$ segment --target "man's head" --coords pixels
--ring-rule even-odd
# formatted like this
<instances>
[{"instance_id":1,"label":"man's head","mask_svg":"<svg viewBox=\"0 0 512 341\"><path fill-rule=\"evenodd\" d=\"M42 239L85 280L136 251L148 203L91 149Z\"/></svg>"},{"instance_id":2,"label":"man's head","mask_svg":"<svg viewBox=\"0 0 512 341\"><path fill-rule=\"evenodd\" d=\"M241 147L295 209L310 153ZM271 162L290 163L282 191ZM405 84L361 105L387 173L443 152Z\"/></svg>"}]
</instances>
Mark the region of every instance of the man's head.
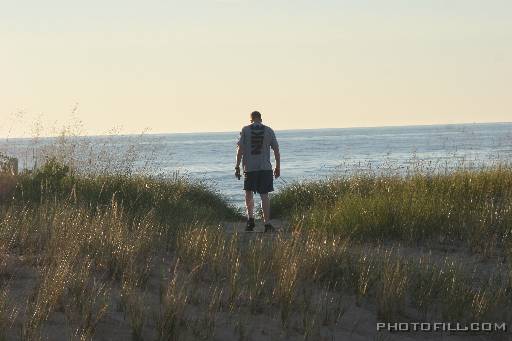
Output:
<instances>
[{"instance_id":1,"label":"man's head","mask_svg":"<svg viewBox=\"0 0 512 341\"><path fill-rule=\"evenodd\" d=\"M250 116L250 119L252 123L257 122L262 122L261 115L261 113L257 111L253 111Z\"/></svg>"}]
</instances>

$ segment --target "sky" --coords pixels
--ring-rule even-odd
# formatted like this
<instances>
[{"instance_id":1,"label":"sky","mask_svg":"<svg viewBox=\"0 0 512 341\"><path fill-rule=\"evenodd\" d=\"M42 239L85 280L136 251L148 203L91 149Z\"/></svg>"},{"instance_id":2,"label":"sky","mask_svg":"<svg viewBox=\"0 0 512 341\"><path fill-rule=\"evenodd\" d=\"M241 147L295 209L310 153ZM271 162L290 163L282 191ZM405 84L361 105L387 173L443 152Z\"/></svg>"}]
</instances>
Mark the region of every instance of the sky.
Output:
<instances>
[{"instance_id":1,"label":"sky","mask_svg":"<svg viewBox=\"0 0 512 341\"><path fill-rule=\"evenodd\" d=\"M321 128L512 121L512 0L336 0L165 0L91 0L79 2L59 0L34 1L22 0L12 1L0 0L0 119L0 136L52 135L63 126L78 125L84 134L103 134L114 130L125 133L235 131L248 122L249 113L256 109L262 113L264 122L276 129Z\"/></svg>"}]
</instances>

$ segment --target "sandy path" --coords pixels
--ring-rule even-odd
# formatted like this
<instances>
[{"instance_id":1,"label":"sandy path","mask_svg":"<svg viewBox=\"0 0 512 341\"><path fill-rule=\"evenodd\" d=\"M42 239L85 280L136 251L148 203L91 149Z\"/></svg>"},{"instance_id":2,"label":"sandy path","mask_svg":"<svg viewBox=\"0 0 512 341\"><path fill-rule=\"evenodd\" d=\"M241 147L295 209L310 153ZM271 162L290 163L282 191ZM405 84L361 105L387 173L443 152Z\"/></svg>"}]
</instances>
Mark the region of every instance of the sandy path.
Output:
<instances>
[{"instance_id":1,"label":"sandy path","mask_svg":"<svg viewBox=\"0 0 512 341\"><path fill-rule=\"evenodd\" d=\"M246 223L245 221L223 222L222 225L225 229L227 233L237 233L247 235L256 234L260 234L264 232L264 223L260 220L256 220L256 226L253 232L245 232ZM271 223L275 228L277 233L283 232L288 228L287 223L282 220L276 219L272 219ZM269 232L267 235L271 235Z\"/></svg>"}]
</instances>

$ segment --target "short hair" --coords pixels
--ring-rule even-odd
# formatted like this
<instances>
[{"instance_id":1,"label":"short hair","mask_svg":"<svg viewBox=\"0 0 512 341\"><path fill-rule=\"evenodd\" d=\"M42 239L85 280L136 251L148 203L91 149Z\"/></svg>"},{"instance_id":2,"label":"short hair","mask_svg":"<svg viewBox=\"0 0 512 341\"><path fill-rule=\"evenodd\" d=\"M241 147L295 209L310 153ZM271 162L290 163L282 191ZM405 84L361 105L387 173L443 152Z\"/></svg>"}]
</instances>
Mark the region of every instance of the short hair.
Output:
<instances>
[{"instance_id":1,"label":"short hair","mask_svg":"<svg viewBox=\"0 0 512 341\"><path fill-rule=\"evenodd\" d=\"M253 120L257 120L255 119L261 120L261 113L257 111L253 111L250 116L251 116L252 121Z\"/></svg>"}]
</instances>

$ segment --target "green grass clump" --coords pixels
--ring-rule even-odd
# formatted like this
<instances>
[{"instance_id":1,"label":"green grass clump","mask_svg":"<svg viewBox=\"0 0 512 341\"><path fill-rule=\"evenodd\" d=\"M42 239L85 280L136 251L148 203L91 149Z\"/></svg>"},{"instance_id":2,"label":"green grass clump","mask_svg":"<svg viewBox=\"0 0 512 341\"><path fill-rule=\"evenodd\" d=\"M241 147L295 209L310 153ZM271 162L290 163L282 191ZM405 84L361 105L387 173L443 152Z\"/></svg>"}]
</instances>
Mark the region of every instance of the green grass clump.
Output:
<instances>
[{"instance_id":1,"label":"green grass clump","mask_svg":"<svg viewBox=\"0 0 512 341\"><path fill-rule=\"evenodd\" d=\"M114 203L123 207L125 213L133 217L143 217L152 211L161 224L177 226L193 221L232 219L238 216L237 210L226 202L225 198L207 186L199 182L193 182L183 177L174 177L170 179L158 178L142 175L121 175L109 174L89 176L76 174L67 166L60 163L55 159L49 159L41 168L15 176L0 175L9 185L4 194L4 202L9 201L9 204L25 204L34 205L50 201L71 203L94 210L99 210L109 207Z\"/></svg>"},{"instance_id":2,"label":"green grass clump","mask_svg":"<svg viewBox=\"0 0 512 341\"><path fill-rule=\"evenodd\" d=\"M511 242L512 220L512 168L506 167L495 168L475 171L463 170L448 174L416 174L408 177L392 176L359 176L293 184L278 193L272 200L273 213L289 218L294 225L310 229L320 229L345 235L357 240L398 240L413 243L431 239L443 242L466 242L475 250L485 252L497 245L507 245Z\"/></svg>"}]
</instances>

